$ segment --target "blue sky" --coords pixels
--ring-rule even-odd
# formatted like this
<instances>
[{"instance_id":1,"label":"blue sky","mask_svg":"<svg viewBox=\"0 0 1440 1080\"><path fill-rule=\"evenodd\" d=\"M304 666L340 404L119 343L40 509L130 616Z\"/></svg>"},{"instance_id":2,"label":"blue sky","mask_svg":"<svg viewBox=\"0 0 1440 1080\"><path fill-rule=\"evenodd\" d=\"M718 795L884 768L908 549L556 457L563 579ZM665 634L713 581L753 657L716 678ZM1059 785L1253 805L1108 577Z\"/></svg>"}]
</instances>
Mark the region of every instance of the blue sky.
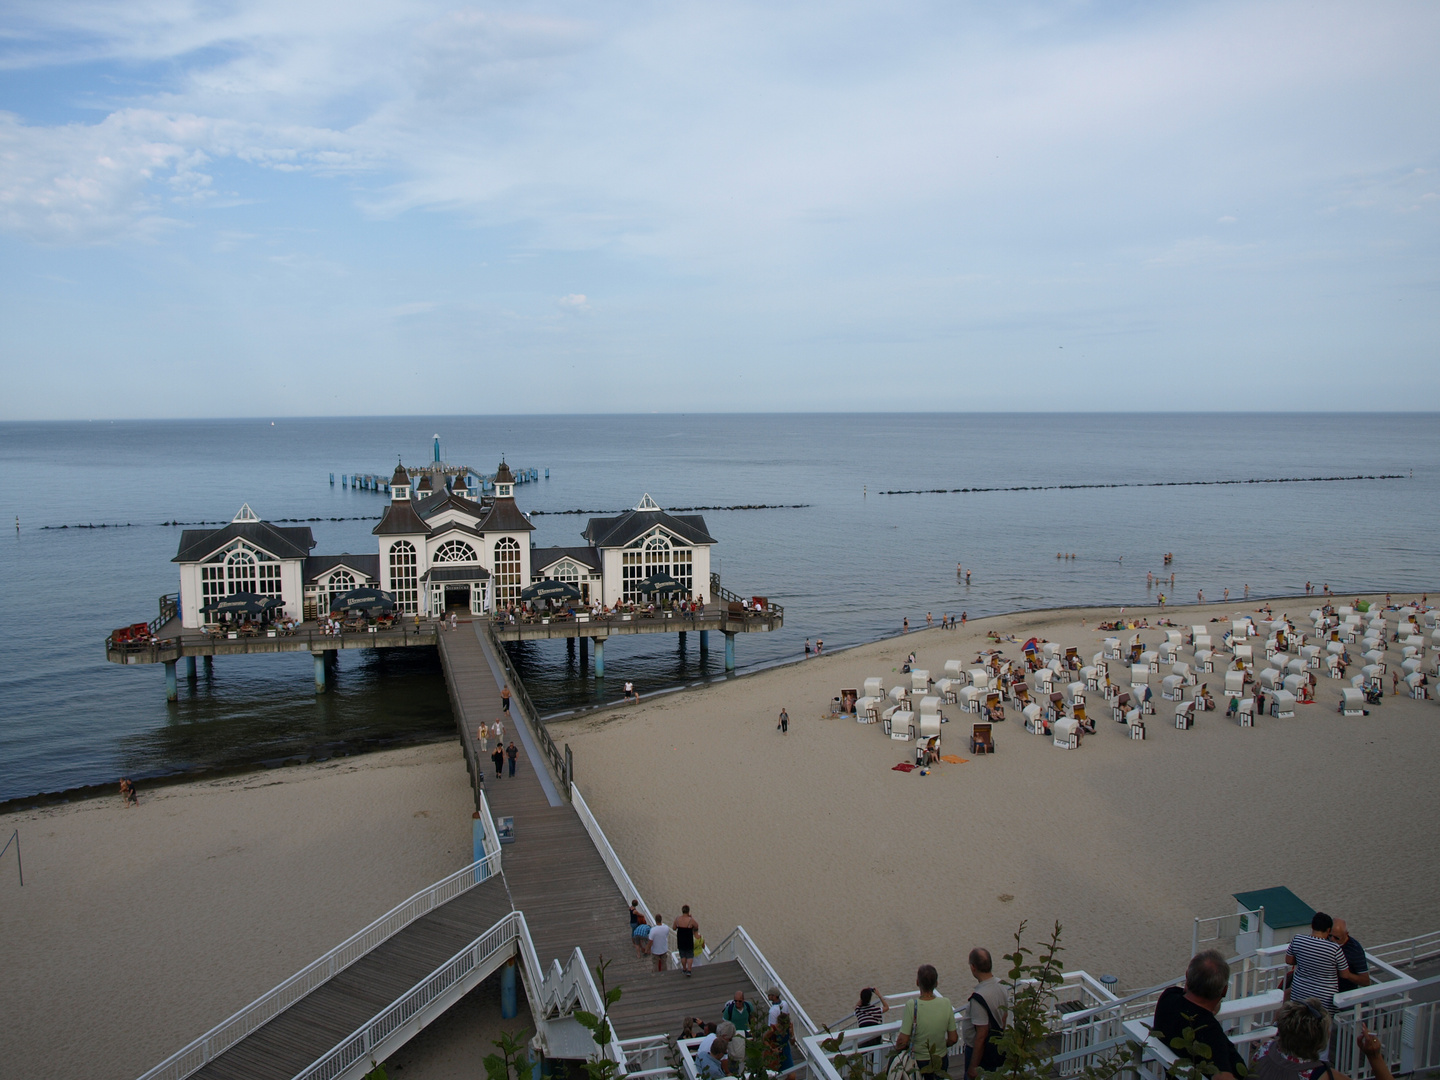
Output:
<instances>
[{"instance_id":1,"label":"blue sky","mask_svg":"<svg viewBox=\"0 0 1440 1080\"><path fill-rule=\"evenodd\" d=\"M1432 3L1019 3L514 4L140 0L123 3L10 0L0 14L0 419L410 413L822 410L1440 409L1440 6Z\"/></svg>"}]
</instances>

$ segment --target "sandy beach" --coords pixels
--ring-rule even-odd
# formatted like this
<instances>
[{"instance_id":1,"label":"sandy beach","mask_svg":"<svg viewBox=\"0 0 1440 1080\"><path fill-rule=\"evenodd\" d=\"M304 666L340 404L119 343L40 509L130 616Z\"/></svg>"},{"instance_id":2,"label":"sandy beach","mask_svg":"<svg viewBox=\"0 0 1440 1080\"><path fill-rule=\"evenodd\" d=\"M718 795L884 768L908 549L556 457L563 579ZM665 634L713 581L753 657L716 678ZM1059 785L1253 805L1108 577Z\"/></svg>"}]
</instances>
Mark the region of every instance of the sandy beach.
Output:
<instances>
[{"instance_id":1,"label":"sandy beach","mask_svg":"<svg viewBox=\"0 0 1440 1080\"><path fill-rule=\"evenodd\" d=\"M131 1080L404 899L470 861L473 800L459 747L448 742L140 792L140 806L126 809L118 796L5 815L0 821L2 831L20 830L26 883L19 887L12 852L0 868L0 928L6 974L0 994L6 1060L18 1075Z\"/></svg>"},{"instance_id":2,"label":"sandy beach","mask_svg":"<svg viewBox=\"0 0 1440 1080\"><path fill-rule=\"evenodd\" d=\"M893 764L913 759L912 744L889 741L880 726L824 717L834 696L876 674L893 686L910 651L938 678L947 659L972 660L991 631L1076 645L1087 662L1107 634L1093 628L1116 608L1020 614L974 621L957 631L930 629L700 689L550 724L553 737L574 750L577 782L648 902L665 910L689 902L711 940L744 924L819 1023L846 1015L861 985L907 990L918 963L933 962L954 991L968 978L963 958L973 944L1005 951L1022 919L1037 934L1062 921L1067 967L1117 975L1123 988L1139 989L1175 975L1189 954L1193 918L1232 913L1236 891L1286 884L1314 907L1346 917L1360 941L1377 943L1434 929L1440 862L1432 836L1438 812L1431 767L1440 743L1438 703L1390 696L1367 717L1342 717L1336 709L1341 682L1321 677L1314 705L1299 706L1295 719L1262 719L1251 730L1208 712L1187 732L1173 728L1173 704L1159 700L1145 741L1135 741L1102 710L1097 732L1073 752L1026 732L1016 713L995 728L997 753L920 775L892 771ZM1168 610L1184 626L1259 606L1233 602ZM970 717L951 705L943 750L966 758ZM1319 600L1274 601L1274 613L1307 614ZM791 716L788 736L775 730L782 706ZM1155 623L1159 610L1126 609ZM1217 698L1224 680L1208 678Z\"/></svg>"}]
</instances>

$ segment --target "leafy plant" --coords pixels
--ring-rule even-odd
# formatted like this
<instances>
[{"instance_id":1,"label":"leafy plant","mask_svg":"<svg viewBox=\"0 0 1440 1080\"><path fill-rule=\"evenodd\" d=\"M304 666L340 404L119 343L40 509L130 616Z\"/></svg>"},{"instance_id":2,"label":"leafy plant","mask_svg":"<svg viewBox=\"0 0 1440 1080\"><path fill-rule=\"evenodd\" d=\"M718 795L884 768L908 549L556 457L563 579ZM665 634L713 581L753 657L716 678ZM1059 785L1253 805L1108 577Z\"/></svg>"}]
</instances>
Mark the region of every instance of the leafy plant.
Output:
<instances>
[{"instance_id":1,"label":"leafy plant","mask_svg":"<svg viewBox=\"0 0 1440 1080\"><path fill-rule=\"evenodd\" d=\"M520 1063L526 1051L526 1037L529 1033L525 1028L515 1032L501 1032L500 1037L491 1042L500 1052L487 1055L482 1061L486 1074L487 1080L519 1080L520 1070Z\"/></svg>"},{"instance_id":2,"label":"leafy plant","mask_svg":"<svg viewBox=\"0 0 1440 1080\"><path fill-rule=\"evenodd\" d=\"M589 1080L616 1080L623 1075L621 1064L607 1057L614 1032L608 1018L608 1010L622 995L622 988L607 989L606 972L611 962L601 956L594 970L595 980L601 1000L601 1011L598 1015L582 1010L575 1010L574 1019L589 1031L597 1047L597 1056L586 1061L583 1066Z\"/></svg>"}]
</instances>

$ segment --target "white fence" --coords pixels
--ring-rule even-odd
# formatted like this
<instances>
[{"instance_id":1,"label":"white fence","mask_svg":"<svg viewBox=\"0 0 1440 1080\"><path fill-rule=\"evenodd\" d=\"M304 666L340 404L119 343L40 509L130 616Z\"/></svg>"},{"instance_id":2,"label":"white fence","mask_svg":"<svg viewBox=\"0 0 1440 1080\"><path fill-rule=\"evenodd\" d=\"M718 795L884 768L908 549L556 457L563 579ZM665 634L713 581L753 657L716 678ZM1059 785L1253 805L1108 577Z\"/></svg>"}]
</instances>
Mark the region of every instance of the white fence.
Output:
<instances>
[{"instance_id":1,"label":"white fence","mask_svg":"<svg viewBox=\"0 0 1440 1080\"><path fill-rule=\"evenodd\" d=\"M375 921L144 1074L139 1080L179 1080L214 1059L417 919L500 872L501 856L498 846L494 853L421 890Z\"/></svg>"}]
</instances>

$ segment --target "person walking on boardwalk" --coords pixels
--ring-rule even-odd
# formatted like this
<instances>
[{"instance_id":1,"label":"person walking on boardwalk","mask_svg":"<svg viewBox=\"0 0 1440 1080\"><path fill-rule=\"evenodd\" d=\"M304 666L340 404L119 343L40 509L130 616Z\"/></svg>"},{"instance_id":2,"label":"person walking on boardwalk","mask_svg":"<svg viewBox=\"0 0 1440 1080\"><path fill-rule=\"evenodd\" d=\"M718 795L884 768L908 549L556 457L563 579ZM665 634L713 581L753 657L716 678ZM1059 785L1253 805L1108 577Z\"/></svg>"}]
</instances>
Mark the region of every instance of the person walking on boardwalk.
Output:
<instances>
[{"instance_id":1,"label":"person walking on boardwalk","mask_svg":"<svg viewBox=\"0 0 1440 1080\"><path fill-rule=\"evenodd\" d=\"M777 730L780 730L784 734L788 734L788 725L789 719L787 710L782 708L779 715L777 726Z\"/></svg>"},{"instance_id":2,"label":"person walking on boardwalk","mask_svg":"<svg viewBox=\"0 0 1440 1080\"><path fill-rule=\"evenodd\" d=\"M488 741L489 729L487 724L482 723L478 726L477 735L479 746L479 752L483 755L488 755L489 751Z\"/></svg>"},{"instance_id":3,"label":"person walking on boardwalk","mask_svg":"<svg viewBox=\"0 0 1440 1080\"><path fill-rule=\"evenodd\" d=\"M657 912L655 916L655 923L650 930L650 952L655 959L657 972L663 972L665 968L665 962L668 951L669 937L671 928L664 923L663 915Z\"/></svg>"},{"instance_id":4,"label":"person walking on boardwalk","mask_svg":"<svg viewBox=\"0 0 1440 1080\"><path fill-rule=\"evenodd\" d=\"M676 919L673 925L676 936L676 944L680 959L681 970L688 976L692 974L693 962L696 945L696 936L699 929L698 921L691 915L689 905L682 905L682 916Z\"/></svg>"},{"instance_id":5,"label":"person walking on boardwalk","mask_svg":"<svg viewBox=\"0 0 1440 1080\"><path fill-rule=\"evenodd\" d=\"M504 749L498 740L495 747L490 756L495 768L496 779L501 777L504 760Z\"/></svg>"},{"instance_id":6,"label":"person walking on boardwalk","mask_svg":"<svg viewBox=\"0 0 1440 1080\"><path fill-rule=\"evenodd\" d=\"M503 744L504 738L504 726L502 721L498 717L493 726L493 731L498 744Z\"/></svg>"},{"instance_id":7,"label":"person walking on boardwalk","mask_svg":"<svg viewBox=\"0 0 1440 1080\"><path fill-rule=\"evenodd\" d=\"M502 688L501 697L501 703L503 711L508 715L510 711L511 692L508 684Z\"/></svg>"},{"instance_id":8,"label":"person walking on boardwalk","mask_svg":"<svg viewBox=\"0 0 1440 1080\"><path fill-rule=\"evenodd\" d=\"M516 765L518 754L518 749L513 739L506 748L505 755L508 760L508 775L513 778L516 772Z\"/></svg>"}]
</instances>

